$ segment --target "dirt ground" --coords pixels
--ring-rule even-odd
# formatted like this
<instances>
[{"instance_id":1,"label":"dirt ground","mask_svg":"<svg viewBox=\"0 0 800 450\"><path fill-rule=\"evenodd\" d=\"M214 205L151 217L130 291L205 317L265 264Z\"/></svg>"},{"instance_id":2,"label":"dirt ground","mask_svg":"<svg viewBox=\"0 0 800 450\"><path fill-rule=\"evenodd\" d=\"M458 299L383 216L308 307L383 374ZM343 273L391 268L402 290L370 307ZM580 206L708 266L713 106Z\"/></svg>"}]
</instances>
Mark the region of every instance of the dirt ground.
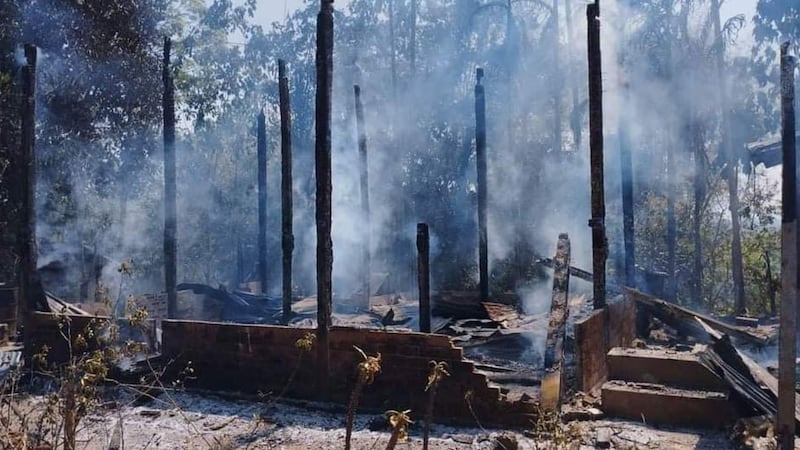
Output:
<instances>
[{"instance_id":1,"label":"dirt ground","mask_svg":"<svg viewBox=\"0 0 800 450\"><path fill-rule=\"evenodd\" d=\"M174 392L170 395L164 394L142 406L137 406L123 394L107 394L104 403L93 408L81 423L78 439L78 449L107 450L116 433L120 449L131 450L160 449L307 449L322 450L343 448L345 433L343 408L335 405L287 402L266 403L229 399L183 392ZM525 430L508 431L483 429L478 426L461 428L436 425L432 429L430 445L431 450L468 449L490 450L503 448L498 445L498 437L509 437L517 443L519 449L554 449L585 450L595 448L598 429L607 429L613 449L696 449L723 450L736 448L723 431L654 428L644 424L617 420L600 420L563 424L554 435L560 437L560 443L534 437ZM384 417L377 414L357 415L352 442L354 449L386 449L390 434ZM422 449L421 425L412 424L409 442L398 444L397 449ZM33 396L17 400L20 409L35 410L44 403L43 397ZM412 411L411 418L415 421L419 416ZM767 445L758 445L758 449L768 449Z\"/></svg>"}]
</instances>

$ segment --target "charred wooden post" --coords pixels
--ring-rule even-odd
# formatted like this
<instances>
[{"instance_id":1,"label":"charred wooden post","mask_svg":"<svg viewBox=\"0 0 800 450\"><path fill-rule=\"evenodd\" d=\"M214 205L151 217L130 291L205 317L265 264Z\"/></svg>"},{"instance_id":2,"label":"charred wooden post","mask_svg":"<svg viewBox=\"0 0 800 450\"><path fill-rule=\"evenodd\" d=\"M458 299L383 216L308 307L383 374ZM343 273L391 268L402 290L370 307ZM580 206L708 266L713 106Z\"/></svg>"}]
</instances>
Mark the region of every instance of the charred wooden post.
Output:
<instances>
[{"instance_id":1,"label":"charred wooden post","mask_svg":"<svg viewBox=\"0 0 800 450\"><path fill-rule=\"evenodd\" d=\"M476 73L477 80L475 88L476 145L477 173L478 208L479 248L479 274L480 298L482 302L488 301L489 291L488 254L487 221L487 170L486 137L485 92L484 87L481 83L484 73L482 68L477 68Z\"/></svg>"},{"instance_id":2,"label":"charred wooden post","mask_svg":"<svg viewBox=\"0 0 800 450\"><path fill-rule=\"evenodd\" d=\"M320 13L317 17L316 82L315 134L316 213L317 253L317 368L319 376L318 381L324 395L328 394L328 380L330 373L330 351L329 332L332 310L332 275L333 253L331 233L332 221L331 139L331 104L334 30L333 15L333 0L320 0Z\"/></svg>"},{"instance_id":3,"label":"charred wooden post","mask_svg":"<svg viewBox=\"0 0 800 450\"><path fill-rule=\"evenodd\" d=\"M556 254L554 258L554 276L551 308L546 341L545 358L545 374L542 383L542 406L547 409L556 410L560 407L561 397L564 385L563 381L564 373L563 369L565 332L569 311L568 299L569 295L569 280L571 251L569 237L565 232L559 235Z\"/></svg>"},{"instance_id":4,"label":"charred wooden post","mask_svg":"<svg viewBox=\"0 0 800 450\"><path fill-rule=\"evenodd\" d=\"M607 243L605 229L604 168L603 155L603 124L602 85L599 7L599 0L587 6L588 37L589 113L590 153L591 177L591 218L589 225L592 229L593 265L593 301L595 309L602 309L606 304L606 273Z\"/></svg>"},{"instance_id":5,"label":"charred wooden post","mask_svg":"<svg viewBox=\"0 0 800 450\"><path fill-rule=\"evenodd\" d=\"M37 284L37 264L38 254L36 238L36 223L35 202L36 172L35 132L37 47L29 44L24 47L26 63L22 70L22 91L23 96L21 124L20 173L21 177L20 189L21 223L18 245L20 254L20 265L18 273L19 283L18 319L24 320L28 313L36 309L38 304L45 300L39 298Z\"/></svg>"},{"instance_id":6,"label":"charred wooden post","mask_svg":"<svg viewBox=\"0 0 800 450\"><path fill-rule=\"evenodd\" d=\"M420 332L431 333L431 315L430 292L430 277L429 256L430 250L428 225L420 222L417 226L417 245L418 255L417 259L418 275L419 301L419 316Z\"/></svg>"},{"instance_id":7,"label":"charred wooden post","mask_svg":"<svg viewBox=\"0 0 800 450\"><path fill-rule=\"evenodd\" d=\"M267 218L267 159L266 136L266 120L263 110L257 115L257 147L258 217L258 279L260 282L260 288L262 293L266 292L267 288L267 242L266 238Z\"/></svg>"},{"instance_id":8,"label":"charred wooden post","mask_svg":"<svg viewBox=\"0 0 800 450\"><path fill-rule=\"evenodd\" d=\"M371 291L370 279L371 257L370 253L371 245L370 236L371 232L368 171L367 138L362 99L360 86L355 85L354 90L359 160L360 184L360 195L362 215L362 220L364 221L365 231L362 242L362 255L361 259L362 267L362 288L363 296L361 305L365 310L369 310L369 306Z\"/></svg>"},{"instance_id":9,"label":"charred wooden post","mask_svg":"<svg viewBox=\"0 0 800 450\"><path fill-rule=\"evenodd\" d=\"M279 102L281 125L281 199L282 221L282 305L283 321L286 325L291 318L292 286L292 266L294 245L293 228L293 192L292 171L291 108L289 87L285 61L279 59Z\"/></svg>"},{"instance_id":10,"label":"charred wooden post","mask_svg":"<svg viewBox=\"0 0 800 450\"><path fill-rule=\"evenodd\" d=\"M171 73L170 60L171 40L167 36L164 40L163 65L163 120L164 160L164 176L165 188L164 193L165 219L164 232L164 259L165 287L167 294L167 315L169 319L176 318L177 310L177 293L176 289L177 275L177 248L176 233L177 229L176 194L175 130L174 80Z\"/></svg>"},{"instance_id":11,"label":"charred wooden post","mask_svg":"<svg viewBox=\"0 0 800 450\"><path fill-rule=\"evenodd\" d=\"M781 47L782 147L783 154L782 225L782 295L780 309L778 409L775 429L781 450L794 449L795 422L796 357L796 304L798 280L797 265L798 248L797 221L798 202L797 191L797 162L795 110L794 75L795 59L788 54L789 43L785 42Z\"/></svg>"}]
</instances>

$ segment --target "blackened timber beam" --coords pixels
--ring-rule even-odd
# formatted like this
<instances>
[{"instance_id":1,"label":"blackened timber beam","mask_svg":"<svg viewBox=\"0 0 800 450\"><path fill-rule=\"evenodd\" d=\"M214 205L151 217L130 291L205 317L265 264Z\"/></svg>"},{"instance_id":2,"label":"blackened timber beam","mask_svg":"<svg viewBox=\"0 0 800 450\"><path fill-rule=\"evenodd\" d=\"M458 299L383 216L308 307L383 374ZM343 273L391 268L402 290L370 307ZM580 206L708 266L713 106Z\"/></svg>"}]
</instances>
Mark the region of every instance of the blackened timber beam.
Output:
<instances>
[{"instance_id":1,"label":"blackened timber beam","mask_svg":"<svg viewBox=\"0 0 800 450\"><path fill-rule=\"evenodd\" d=\"M360 86L354 85L354 91L359 161L360 183L360 195L362 218L364 225L364 233L362 241L361 255L362 287L363 296L361 305L365 310L369 310L369 303L371 292L370 278L371 266L371 242L370 237L371 231L370 212L368 166L367 139L363 105L361 98L361 91Z\"/></svg>"},{"instance_id":2,"label":"blackened timber beam","mask_svg":"<svg viewBox=\"0 0 800 450\"><path fill-rule=\"evenodd\" d=\"M260 282L260 288L262 293L267 292L267 238L266 234L267 222L267 156L266 133L266 119L263 110L257 115L257 161L258 205L258 235L257 239L258 247L258 278Z\"/></svg>"},{"instance_id":3,"label":"blackened timber beam","mask_svg":"<svg viewBox=\"0 0 800 450\"><path fill-rule=\"evenodd\" d=\"M780 450L794 449L795 421L796 357L797 294L798 278L798 266L797 259L799 246L797 220L798 203L797 182L797 155L795 131L796 125L794 102L794 79L795 59L788 54L789 41L781 45L781 94L783 167L782 206L782 293L780 309L778 406L776 428Z\"/></svg>"},{"instance_id":4,"label":"blackened timber beam","mask_svg":"<svg viewBox=\"0 0 800 450\"><path fill-rule=\"evenodd\" d=\"M332 220L331 135L331 97L332 87L334 30L333 15L333 0L320 0L320 11L317 16L316 69L315 142L316 206L317 260L317 363L318 385L324 396L330 395L328 381L330 374L330 341L329 337L332 309L332 275L333 251L331 234Z\"/></svg>"},{"instance_id":5,"label":"blackened timber beam","mask_svg":"<svg viewBox=\"0 0 800 450\"><path fill-rule=\"evenodd\" d=\"M38 285L37 268L37 259L38 253L36 239L36 167L35 134L37 48L33 45L27 44L24 48L26 64L22 69L23 78L22 83L23 96L21 124L20 173L22 179L19 187L22 218L20 230L18 237L18 250L20 254L19 280L20 300L18 304L18 318L24 320L29 312L39 309L47 310Z\"/></svg>"},{"instance_id":6,"label":"blackened timber beam","mask_svg":"<svg viewBox=\"0 0 800 450\"><path fill-rule=\"evenodd\" d=\"M419 301L419 324L421 332L431 333L431 315L430 292L430 275L429 256L430 250L428 225L420 222L417 226L417 245L418 255L417 259L418 277Z\"/></svg>"},{"instance_id":7,"label":"blackened timber beam","mask_svg":"<svg viewBox=\"0 0 800 450\"><path fill-rule=\"evenodd\" d=\"M545 373L542 383L542 407L551 410L559 410L564 383L563 382L564 372L563 368L564 356L564 347L566 323L569 315L569 284L571 249L568 235L564 233L559 235L554 263L554 275L551 307L546 342L544 367Z\"/></svg>"},{"instance_id":8,"label":"blackened timber beam","mask_svg":"<svg viewBox=\"0 0 800 450\"><path fill-rule=\"evenodd\" d=\"M167 295L167 316L171 319L176 318L177 310L177 293L176 289L177 277L177 217L176 204L177 200L175 150L175 112L174 81L171 72L170 60L171 40L167 37L164 41L162 74L163 84L163 133L164 155L164 205L165 209L164 224L164 266L165 288Z\"/></svg>"},{"instance_id":9,"label":"blackened timber beam","mask_svg":"<svg viewBox=\"0 0 800 450\"><path fill-rule=\"evenodd\" d=\"M479 277L480 299L483 303L488 300L489 292L488 253L487 220L487 166L486 143L486 123L485 90L481 82L484 75L483 69L478 68L476 72L475 101L476 133L477 184L478 198L479 259Z\"/></svg>"},{"instance_id":10,"label":"blackened timber beam","mask_svg":"<svg viewBox=\"0 0 800 450\"><path fill-rule=\"evenodd\" d=\"M286 70L286 64L284 60L279 60L279 104L281 124L281 200L282 222L282 313L283 323L288 324L291 317L292 287L292 268L294 244L293 227L293 192L292 169L292 139L291 106L289 86Z\"/></svg>"},{"instance_id":11,"label":"blackened timber beam","mask_svg":"<svg viewBox=\"0 0 800 450\"><path fill-rule=\"evenodd\" d=\"M594 284L593 289L593 301L595 309L602 309L606 304L606 275L607 243L605 229L604 168L603 153L603 121L601 55L600 36L600 17L599 0L587 6L588 37L589 109L591 191L591 217L589 225L592 229L593 265Z\"/></svg>"}]
</instances>

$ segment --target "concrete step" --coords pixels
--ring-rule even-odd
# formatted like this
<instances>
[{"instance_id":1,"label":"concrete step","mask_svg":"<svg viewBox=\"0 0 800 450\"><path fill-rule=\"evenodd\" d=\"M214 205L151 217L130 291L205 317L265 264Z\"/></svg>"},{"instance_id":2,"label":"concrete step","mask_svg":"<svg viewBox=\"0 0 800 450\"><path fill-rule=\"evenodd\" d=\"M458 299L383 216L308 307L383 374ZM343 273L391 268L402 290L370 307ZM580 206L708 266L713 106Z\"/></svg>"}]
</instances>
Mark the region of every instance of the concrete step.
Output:
<instances>
[{"instance_id":1,"label":"concrete step","mask_svg":"<svg viewBox=\"0 0 800 450\"><path fill-rule=\"evenodd\" d=\"M681 389L660 384L627 382L618 380L611 380L602 385L602 410L608 416L622 417L656 424L677 425L707 428L722 428L734 422L737 417L734 404L730 401L727 392Z\"/></svg>"},{"instance_id":2,"label":"concrete step","mask_svg":"<svg viewBox=\"0 0 800 450\"><path fill-rule=\"evenodd\" d=\"M678 388L726 392L728 388L724 381L700 363L695 353L660 349L618 348L610 349L607 355L608 373L608 380L619 380L633 382L661 384Z\"/></svg>"}]
</instances>

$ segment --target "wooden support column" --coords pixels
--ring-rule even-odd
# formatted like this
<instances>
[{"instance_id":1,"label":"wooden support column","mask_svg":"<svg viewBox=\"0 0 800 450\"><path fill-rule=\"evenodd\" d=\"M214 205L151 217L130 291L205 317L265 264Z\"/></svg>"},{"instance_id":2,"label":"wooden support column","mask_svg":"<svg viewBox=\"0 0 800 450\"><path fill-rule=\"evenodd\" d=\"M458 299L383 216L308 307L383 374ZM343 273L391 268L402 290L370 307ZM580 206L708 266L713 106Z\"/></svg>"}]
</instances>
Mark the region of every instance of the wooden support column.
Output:
<instances>
[{"instance_id":1,"label":"wooden support column","mask_svg":"<svg viewBox=\"0 0 800 450\"><path fill-rule=\"evenodd\" d=\"M37 48L33 45L27 44L24 48L26 64L22 69L22 88L21 141L19 171L21 182L19 188L20 196L21 216L18 240L18 250L20 254L20 265L18 271L19 282L18 318L23 324L29 312L37 309L37 305L45 300L39 297L37 267L38 252L36 237L36 198L35 194L36 177L35 126Z\"/></svg>"},{"instance_id":2,"label":"wooden support column","mask_svg":"<svg viewBox=\"0 0 800 450\"><path fill-rule=\"evenodd\" d=\"M601 55L600 36L600 18L599 0L587 6L588 38L589 110L590 154L591 176L591 217L589 225L592 229L593 267L593 301L595 309L602 309L606 304L606 272L607 244L605 230L604 167L603 154L603 123Z\"/></svg>"},{"instance_id":3,"label":"wooden support column","mask_svg":"<svg viewBox=\"0 0 800 450\"><path fill-rule=\"evenodd\" d=\"M370 276L371 270L371 242L370 238L371 230L370 214L368 168L367 139L363 105L361 98L361 90L359 86L355 85L354 90L359 161L360 183L360 194L362 217L365 229L362 241L361 256L361 279L363 297L360 305L365 311L369 311L371 290Z\"/></svg>"},{"instance_id":4,"label":"wooden support column","mask_svg":"<svg viewBox=\"0 0 800 450\"><path fill-rule=\"evenodd\" d=\"M431 333L431 315L430 292L430 277L429 256L430 250L428 225L420 222L417 226L417 245L418 255L417 259L418 277L419 299L419 316L420 332Z\"/></svg>"},{"instance_id":5,"label":"wooden support column","mask_svg":"<svg viewBox=\"0 0 800 450\"><path fill-rule=\"evenodd\" d=\"M489 291L487 220L487 170L485 92L484 87L481 83L484 73L482 68L478 68L476 72L475 101L476 133L477 184L478 198L479 257L479 275L480 297L482 302L488 301Z\"/></svg>"},{"instance_id":6,"label":"wooden support column","mask_svg":"<svg viewBox=\"0 0 800 450\"><path fill-rule=\"evenodd\" d=\"M330 359L330 349L329 332L332 310L332 275L333 253L331 233L332 221L331 139L331 105L334 27L333 18L333 0L320 0L320 11L317 17L316 67L315 152L316 196L317 272L317 362L318 384L324 396L329 395Z\"/></svg>"},{"instance_id":7,"label":"wooden support column","mask_svg":"<svg viewBox=\"0 0 800 450\"><path fill-rule=\"evenodd\" d=\"M175 145L175 115L174 82L171 72L170 61L171 40L167 36L164 40L163 63L163 132L164 154L164 204L165 210L164 223L164 266L165 288L167 295L167 316L171 319L176 318L177 310L177 294L176 290L177 276L177 243L176 239L177 223L177 212Z\"/></svg>"},{"instance_id":8,"label":"wooden support column","mask_svg":"<svg viewBox=\"0 0 800 450\"><path fill-rule=\"evenodd\" d=\"M559 234L556 253L554 259L554 275L551 308L546 341L545 358L545 374L542 383L542 406L547 409L556 410L560 408L564 373L563 367L564 353L564 345L566 325L569 313L569 272L571 253L569 237L566 233Z\"/></svg>"},{"instance_id":9,"label":"wooden support column","mask_svg":"<svg viewBox=\"0 0 800 450\"><path fill-rule=\"evenodd\" d=\"M261 293L267 292L267 243L266 239L267 217L267 158L266 135L266 121L264 113L262 109L257 116L257 157L258 209L258 235L257 239L258 247L258 278L260 282L260 287Z\"/></svg>"},{"instance_id":10,"label":"wooden support column","mask_svg":"<svg viewBox=\"0 0 800 450\"><path fill-rule=\"evenodd\" d=\"M291 318L292 286L292 266L294 245L293 226L293 189L292 172L291 105L288 78L286 72L286 64L284 60L279 60L279 103L281 123L281 199L282 221L282 301L283 323L287 325Z\"/></svg>"},{"instance_id":11,"label":"wooden support column","mask_svg":"<svg viewBox=\"0 0 800 450\"><path fill-rule=\"evenodd\" d=\"M776 424L776 432L781 450L794 450L795 420L796 358L796 303L798 280L798 271L797 258L798 254L797 217L798 204L797 191L797 156L795 131L796 127L794 103L794 58L788 55L789 43L785 42L781 47L781 83L783 174L782 211L782 293L780 314L778 410Z\"/></svg>"}]
</instances>

